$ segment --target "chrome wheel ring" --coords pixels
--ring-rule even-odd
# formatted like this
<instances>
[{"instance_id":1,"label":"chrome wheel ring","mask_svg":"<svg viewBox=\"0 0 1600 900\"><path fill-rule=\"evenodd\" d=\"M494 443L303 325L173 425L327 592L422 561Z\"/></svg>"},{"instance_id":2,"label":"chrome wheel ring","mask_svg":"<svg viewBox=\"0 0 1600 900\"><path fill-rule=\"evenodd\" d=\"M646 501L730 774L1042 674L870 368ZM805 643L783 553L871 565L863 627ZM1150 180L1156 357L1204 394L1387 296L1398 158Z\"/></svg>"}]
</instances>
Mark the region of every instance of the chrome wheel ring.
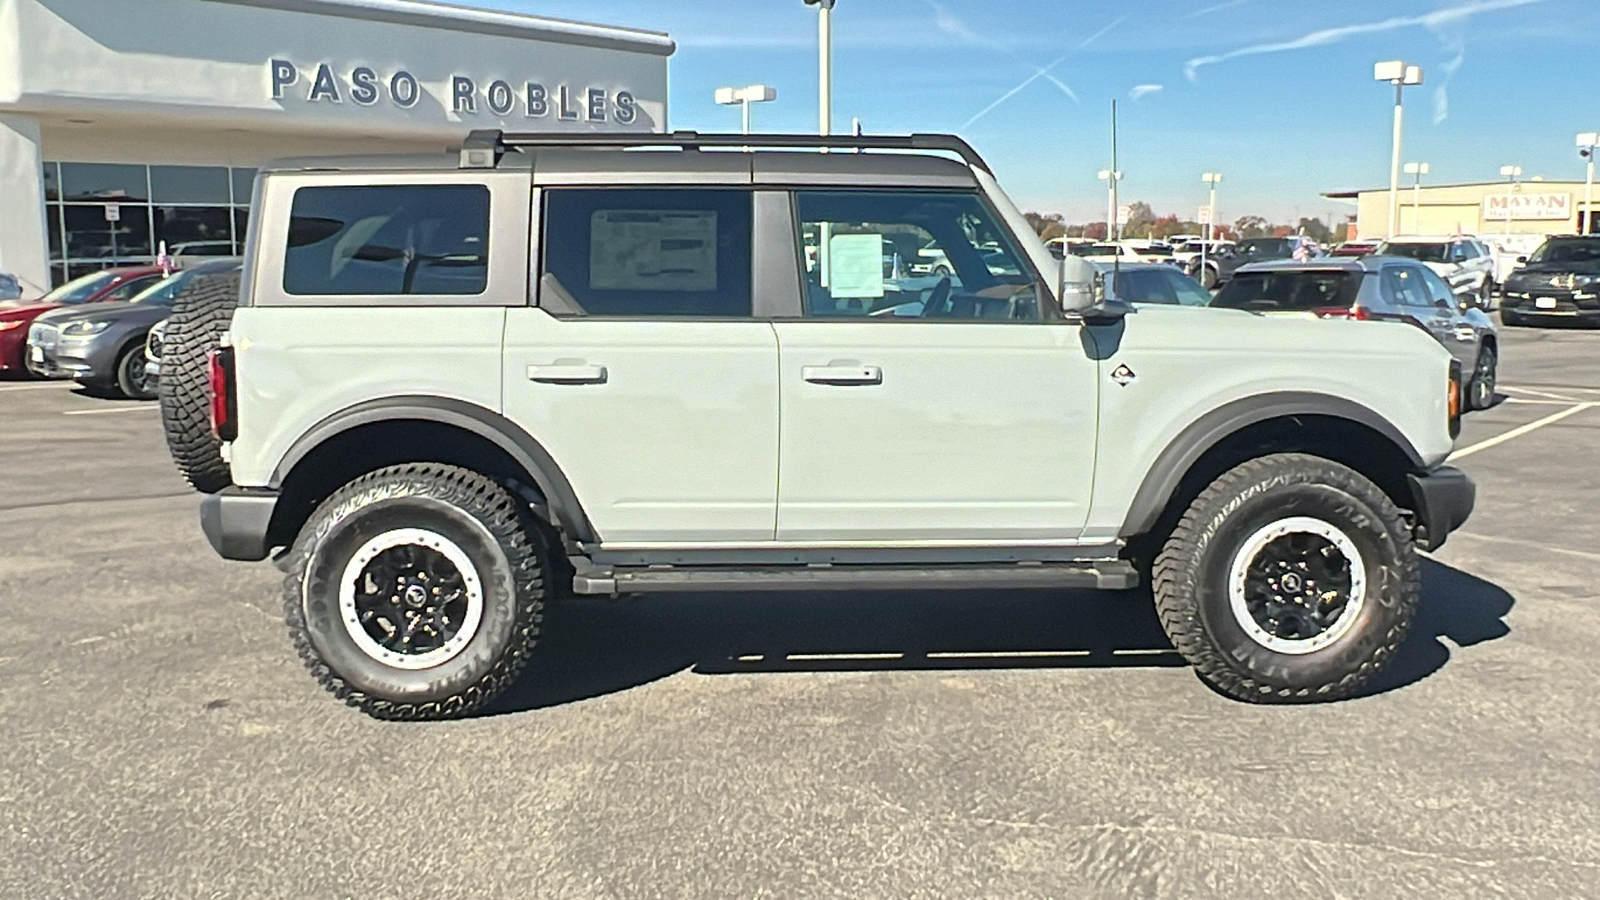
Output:
<instances>
[{"instance_id":1,"label":"chrome wheel ring","mask_svg":"<svg viewBox=\"0 0 1600 900\"><path fill-rule=\"evenodd\" d=\"M1236 552L1229 572L1228 587L1230 607L1238 624L1252 640L1271 651L1293 655L1309 654L1339 641L1353 626L1366 602L1366 574L1363 556L1349 536L1335 525L1314 517L1300 516L1277 520L1255 531Z\"/></svg>"},{"instance_id":2,"label":"chrome wheel ring","mask_svg":"<svg viewBox=\"0 0 1600 900\"><path fill-rule=\"evenodd\" d=\"M484 614L484 592L481 577L465 552L453 541L435 532L418 528L399 528L379 534L362 544L346 564L339 582L339 614L348 636L363 653L389 667L406 670L421 670L444 664L461 653L477 632Z\"/></svg>"}]
</instances>

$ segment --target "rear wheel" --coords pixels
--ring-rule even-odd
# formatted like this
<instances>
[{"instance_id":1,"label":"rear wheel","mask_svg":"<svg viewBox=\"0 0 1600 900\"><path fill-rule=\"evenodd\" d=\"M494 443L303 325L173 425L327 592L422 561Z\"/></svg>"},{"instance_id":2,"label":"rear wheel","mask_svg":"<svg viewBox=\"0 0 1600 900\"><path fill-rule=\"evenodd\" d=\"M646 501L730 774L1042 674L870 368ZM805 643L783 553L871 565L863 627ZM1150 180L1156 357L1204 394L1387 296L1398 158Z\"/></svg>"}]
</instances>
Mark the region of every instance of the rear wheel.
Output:
<instances>
[{"instance_id":1,"label":"rear wheel","mask_svg":"<svg viewBox=\"0 0 1600 900\"><path fill-rule=\"evenodd\" d=\"M155 399L157 394L153 379L146 371L146 363L147 359L142 342L125 351L116 364L116 387L127 399L148 400Z\"/></svg>"},{"instance_id":2,"label":"rear wheel","mask_svg":"<svg viewBox=\"0 0 1600 900\"><path fill-rule=\"evenodd\" d=\"M1341 464L1304 454L1278 454L1246 462L1218 478L1191 504L1154 564L1154 591L1157 610L1168 637L1206 683L1228 696L1251 702L1306 702L1337 699L1352 694L1390 661L1408 630L1420 592L1419 564L1409 531L1392 501L1368 479Z\"/></svg>"},{"instance_id":3,"label":"rear wheel","mask_svg":"<svg viewBox=\"0 0 1600 900\"><path fill-rule=\"evenodd\" d=\"M209 405L210 393L207 355L216 348L237 304L240 275L236 273L198 274L177 297L163 337L160 375L157 388L161 401L162 420L169 452L181 474L198 492L215 493L232 483L231 470L221 454L221 441L211 430Z\"/></svg>"},{"instance_id":4,"label":"rear wheel","mask_svg":"<svg viewBox=\"0 0 1600 900\"><path fill-rule=\"evenodd\" d=\"M499 484L477 473L445 465L413 464L380 469L348 484L323 503L301 530L290 552L285 590L285 619L296 647L316 679L335 696L373 716L388 719L436 719L460 716L479 710L511 684L527 662L539 632L550 556L544 533L524 506Z\"/></svg>"}]
</instances>

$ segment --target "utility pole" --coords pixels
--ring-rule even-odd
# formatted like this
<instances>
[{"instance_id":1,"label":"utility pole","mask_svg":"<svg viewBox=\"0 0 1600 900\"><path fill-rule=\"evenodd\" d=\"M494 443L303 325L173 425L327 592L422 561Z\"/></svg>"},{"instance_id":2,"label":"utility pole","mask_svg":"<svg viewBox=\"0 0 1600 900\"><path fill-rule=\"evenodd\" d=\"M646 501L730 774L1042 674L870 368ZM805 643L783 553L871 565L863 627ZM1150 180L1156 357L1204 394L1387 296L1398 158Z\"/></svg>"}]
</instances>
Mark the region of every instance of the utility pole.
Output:
<instances>
[{"instance_id":1,"label":"utility pole","mask_svg":"<svg viewBox=\"0 0 1600 900\"><path fill-rule=\"evenodd\" d=\"M837 0L804 0L805 4L817 6L819 14L819 134L824 136L831 135L831 99L832 87L831 64L831 12Z\"/></svg>"}]
</instances>

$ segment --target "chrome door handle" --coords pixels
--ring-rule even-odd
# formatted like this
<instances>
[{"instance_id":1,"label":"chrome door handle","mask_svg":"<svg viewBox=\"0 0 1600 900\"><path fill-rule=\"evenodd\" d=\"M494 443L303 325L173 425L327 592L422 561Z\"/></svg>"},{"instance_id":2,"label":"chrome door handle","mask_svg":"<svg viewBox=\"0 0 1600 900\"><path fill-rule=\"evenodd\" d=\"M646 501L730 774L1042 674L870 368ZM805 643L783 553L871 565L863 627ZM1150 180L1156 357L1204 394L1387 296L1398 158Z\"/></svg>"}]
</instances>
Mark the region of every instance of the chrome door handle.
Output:
<instances>
[{"instance_id":1,"label":"chrome door handle","mask_svg":"<svg viewBox=\"0 0 1600 900\"><path fill-rule=\"evenodd\" d=\"M802 366L802 376L804 380L811 383L831 385L877 385L883 383L882 369L877 366L849 365L830 365L821 366Z\"/></svg>"},{"instance_id":2,"label":"chrome door handle","mask_svg":"<svg viewBox=\"0 0 1600 900\"><path fill-rule=\"evenodd\" d=\"M528 365L527 370L527 377L530 381L553 384L601 384L607 381L607 368L601 365L556 363L544 365Z\"/></svg>"}]
</instances>

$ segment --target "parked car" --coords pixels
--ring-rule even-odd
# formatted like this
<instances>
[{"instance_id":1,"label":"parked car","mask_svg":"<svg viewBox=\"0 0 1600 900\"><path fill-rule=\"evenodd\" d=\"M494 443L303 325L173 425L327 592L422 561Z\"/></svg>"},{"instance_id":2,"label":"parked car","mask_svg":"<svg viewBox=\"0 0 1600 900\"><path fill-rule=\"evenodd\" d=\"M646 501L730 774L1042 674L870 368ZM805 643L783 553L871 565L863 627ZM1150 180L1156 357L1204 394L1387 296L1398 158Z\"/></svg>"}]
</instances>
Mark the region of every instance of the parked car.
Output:
<instances>
[{"instance_id":1,"label":"parked car","mask_svg":"<svg viewBox=\"0 0 1600 900\"><path fill-rule=\"evenodd\" d=\"M1136 240L1123 240L1116 243L1130 250L1143 261L1150 262L1172 264L1174 249L1171 244L1159 241L1134 239Z\"/></svg>"},{"instance_id":2,"label":"parked car","mask_svg":"<svg viewBox=\"0 0 1600 900\"><path fill-rule=\"evenodd\" d=\"M1236 247L1236 242L1228 240L1216 240L1208 241L1198 238L1184 241L1174 240L1172 257L1173 263L1188 272L1192 269L1198 272L1198 262L1202 255L1208 258L1214 256L1222 255Z\"/></svg>"},{"instance_id":3,"label":"parked car","mask_svg":"<svg viewBox=\"0 0 1600 900\"><path fill-rule=\"evenodd\" d=\"M1327 258L1315 261L1270 261L1241 267L1213 299L1212 306L1272 314L1289 314L1364 320L1390 320L1410 323L1428 332L1458 360L1467 376L1464 388L1468 409L1485 409L1493 403L1497 376L1498 336L1494 322L1484 310L1462 300L1436 272L1417 261L1401 257L1369 256L1357 258Z\"/></svg>"},{"instance_id":4,"label":"parked car","mask_svg":"<svg viewBox=\"0 0 1600 900\"><path fill-rule=\"evenodd\" d=\"M1207 257L1202 268L1198 259L1192 261L1188 273L1208 289L1225 284L1240 267L1267 260L1294 258L1297 252L1312 255L1316 253L1315 244L1303 236L1291 236L1283 237L1261 237L1244 239L1235 246L1216 256Z\"/></svg>"},{"instance_id":5,"label":"parked car","mask_svg":"<svg viewBox=\"0 0 1600 900\"><path fill-rule=\"evenodd\" d=\"M0 272L0 303L18 300L22 295L22 289L19 279L13 274L6 272Z\"/></svg>"},{"instance_id":6,"label":"parked car","mask_svg":"<svg viewBox=\"0 0 1600 900\"><path fill-rule=\"evenodd\" d=\"M145 343L150 327L167 316L174 298L188 280L200 272L236 270L240 264L237 259L209 261L165 278L125 302L100 303L89 306L53 310L40 315L29 328L27 367L33 374L49 378L71 378L94 389L113 390L131 399L154 399L156 386L145 371Z\"/></svg>"},{"instance_id":7,"label":"parked car","mask_svg":"<svg viewBox=\"0 0 1600 900\"><path fill-rule=\"evenodd\" d=\"M62 306L124 301L163 278L166 273L158 267L141 266L102 270L67 282L38 299L14 306L0 306L0 374L25 376L30 374L26 362L28 327L41 315Z\"/></svg>"},{"instance_id":8,"label":"parked car","mask_svg":"<svg viewBox=\"0 0 1600 900\"><path fill-rule=\"evenodd\" d=\"M1473 237L1460 235L1451 237L1399 237L1381 244L1376 252L1381 255L1399 256L1420 261L1442 277L1458 295L1468 299L1481 309L1488 310L1492 308L1494 288L1494 263L1492 251L1481 241Z\"/></svg>"},{"instance_id":9,"label":"parked car","mask_svg":"<svg viewBox=\"0 0 1600 900\"><path fill-rule=\"evenodd\" d=\"M1108 292L1110 296L1128 303L1197 306L1208 306L1213 295L1192 278L1173 266L1163 263L1132 263L1126 264L1096 259L1091 263L1111 284Z\"/></svg>"},{"instance_id":10,"label":"parked car","mask_svg":"<svg viewBox=\"0 0 1600 900\"><path fill-rule=\"evenodd\" d=\"M145 344L145 371L152 388L159 384L162 347L169 318L164 318L149 329Z\"/></svg>"},{"instance_id":11,"label":"parked car","mask_svg":"<svg viewBox=\"0 0 1600 900\"><path fill-rule=\"evenodd\" d=\"M1523 266L1510 275L1504 285L1500 310L1501 322L1506 325L1541 325L1573 323L1600 326L1600 235L1579 235L1552 237L1537 248Z\"/></svg>"}]
</instances>

